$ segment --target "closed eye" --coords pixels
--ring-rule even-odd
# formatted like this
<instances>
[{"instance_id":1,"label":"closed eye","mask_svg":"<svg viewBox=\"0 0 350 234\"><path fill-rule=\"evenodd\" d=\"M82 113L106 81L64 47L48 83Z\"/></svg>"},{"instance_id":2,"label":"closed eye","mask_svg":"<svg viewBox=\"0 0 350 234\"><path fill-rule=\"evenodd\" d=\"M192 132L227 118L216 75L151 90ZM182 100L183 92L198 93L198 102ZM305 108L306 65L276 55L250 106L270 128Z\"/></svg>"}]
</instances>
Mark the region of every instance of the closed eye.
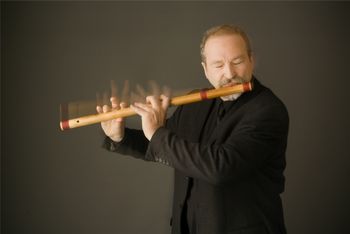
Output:
<instances>
[{"instance_id":1,"label":"closed eye","mask_svg":"<svg viewBox=\"0 0 350 234\"><path fill-rule=\"evenodd\" d=\"M241 57L239 57L233 60L233 64L236 65L240 64L244 62L244 59Z\"/></svg>"}]
</instances>

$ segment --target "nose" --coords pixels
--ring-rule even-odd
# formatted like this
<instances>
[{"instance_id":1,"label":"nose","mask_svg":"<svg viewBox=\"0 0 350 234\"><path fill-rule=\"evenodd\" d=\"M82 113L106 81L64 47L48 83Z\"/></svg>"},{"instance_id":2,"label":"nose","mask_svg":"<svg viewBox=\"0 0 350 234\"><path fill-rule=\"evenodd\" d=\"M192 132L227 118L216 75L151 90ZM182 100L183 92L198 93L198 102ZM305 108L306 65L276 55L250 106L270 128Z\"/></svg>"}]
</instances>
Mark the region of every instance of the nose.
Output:
<instances>
[{"instance_id":1,"label":"nose","mask_svg":"<svg viewBox=\"0 0 350 234\"><path fill-rule=\"evenodd\" d=\"M225 78L230 79L235 77L236 73L234 68L233 65L232 66L229 62L228 64L225 64L224 70L224 74Z\"/></svg>"}]
</instances>

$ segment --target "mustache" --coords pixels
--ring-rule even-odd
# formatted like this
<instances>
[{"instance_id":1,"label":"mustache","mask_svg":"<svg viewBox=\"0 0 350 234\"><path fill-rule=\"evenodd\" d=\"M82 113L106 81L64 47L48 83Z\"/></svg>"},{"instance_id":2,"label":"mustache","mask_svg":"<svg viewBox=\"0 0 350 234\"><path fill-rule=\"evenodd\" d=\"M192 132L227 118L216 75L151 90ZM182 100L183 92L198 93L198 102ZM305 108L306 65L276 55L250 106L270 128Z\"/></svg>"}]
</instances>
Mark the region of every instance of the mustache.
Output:
<instances>
[{"instance_id":1,"label":"mustache","mask_svg":"<svg viewBox=\"0 0 350 234\"><path fill-rule=\"evenodd\" d=\"M241 84L245 82L245 79L241 77L234 77L236 78L226 79L220 82L220 86L222 86L232 83L237 84Z\"/></svg>"}]
</instances>

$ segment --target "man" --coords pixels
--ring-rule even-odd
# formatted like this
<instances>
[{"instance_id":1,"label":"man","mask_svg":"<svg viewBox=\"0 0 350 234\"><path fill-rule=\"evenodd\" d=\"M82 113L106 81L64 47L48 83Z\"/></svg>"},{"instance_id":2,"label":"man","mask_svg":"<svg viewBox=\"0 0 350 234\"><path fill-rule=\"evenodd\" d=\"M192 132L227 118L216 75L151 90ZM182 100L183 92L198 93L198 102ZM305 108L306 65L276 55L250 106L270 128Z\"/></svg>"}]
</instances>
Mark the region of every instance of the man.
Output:
<instances>
[{"instance_id":1,"label":"man","mask_svg":"<svg viewBox=\"0 0 350 234\"><path fill-rule=\"evenodd\" d=\"M210 29L205 33L201 46L202 64L206 77L215 88L250 81L255 85L253 91L239 95L233 95L182 106L178 108L169 120L165 120L170 98L163 95L159 97L151 96L147 97L147 104L137 103L130 106L142 118L142 130L124 128L123 119L118 119L102 123L102 127L107 136L104 145L108 150L167 165L175 169L174 195L172 217L172 233L210 234L233 233L247 234L286 233L280 194L284 189L285 154L289 120L287 111L284 105L269 89L265 87L253 76L254 62L249 41L245 33L238 26L222 25ZM126 107L113 97L111 99L112 108L116 109ZM97 107L99 113L110 111L109 106Z\"/></svg>"}]
</instances>

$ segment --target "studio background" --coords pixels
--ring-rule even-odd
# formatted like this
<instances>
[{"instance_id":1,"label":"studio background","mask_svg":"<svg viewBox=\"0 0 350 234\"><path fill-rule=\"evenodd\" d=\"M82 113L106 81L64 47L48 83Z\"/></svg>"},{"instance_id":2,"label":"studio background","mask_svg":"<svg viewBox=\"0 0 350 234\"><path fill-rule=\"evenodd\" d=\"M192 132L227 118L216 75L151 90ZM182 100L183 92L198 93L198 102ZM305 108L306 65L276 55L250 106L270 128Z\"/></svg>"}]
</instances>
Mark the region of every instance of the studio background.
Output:
<instances>
[{"instance_id":1,"label":"studio background","mask_svg":"<svg viewBox=\"0 0 350 234\"><path fill-rule=\"evenodd\" d=\"M287 153L286 189L282 196L288 233L302 234L313 233L344 233L348 230L349 196L349 116L349 77L347 73L350 35L349 25L350 3L310 2L217 2L168 2L164 3L156 2L1 2L1 229L4 234L20 233L51 234L73 233L96 234L118 233L127 234L149 233L156 234L170 233L169 221L171 212L173 169L159 164L146 162L107 152L101 148L102 136L99 124L63 132L59 130L59 103L95 98L95 92L108 90L111 78L121 84L126 78L133 84L137 83L146 84L147 80L155 80L174 89L209 87L200 66L199 45L203 32L210 27L224 23L233 23L242 26L250 36L256 60L255 74L261 82L272 89L286 103L290 116L290 130ZM139 119L135 117L126 120L131 127L140 127Z\"/></svg>"}]
</instances>

